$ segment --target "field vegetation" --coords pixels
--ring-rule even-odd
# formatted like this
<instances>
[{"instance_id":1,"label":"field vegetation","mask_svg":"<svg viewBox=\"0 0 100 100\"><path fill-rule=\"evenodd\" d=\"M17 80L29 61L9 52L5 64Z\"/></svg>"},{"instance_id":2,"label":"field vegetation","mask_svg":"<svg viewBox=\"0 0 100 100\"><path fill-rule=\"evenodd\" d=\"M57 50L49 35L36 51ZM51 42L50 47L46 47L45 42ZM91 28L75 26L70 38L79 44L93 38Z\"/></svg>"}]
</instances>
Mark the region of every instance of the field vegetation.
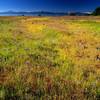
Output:
<instances>
[{"instance_id":1,"label":"field vegetation","mask_svg":"<svg viewBox=\"0 0 100 100\"><path fill-rule=\"evenodd\" d=\"M68 17L0 17L0 100L100 100L100 17L73 17Z\"/></svg>"}]
</instances>

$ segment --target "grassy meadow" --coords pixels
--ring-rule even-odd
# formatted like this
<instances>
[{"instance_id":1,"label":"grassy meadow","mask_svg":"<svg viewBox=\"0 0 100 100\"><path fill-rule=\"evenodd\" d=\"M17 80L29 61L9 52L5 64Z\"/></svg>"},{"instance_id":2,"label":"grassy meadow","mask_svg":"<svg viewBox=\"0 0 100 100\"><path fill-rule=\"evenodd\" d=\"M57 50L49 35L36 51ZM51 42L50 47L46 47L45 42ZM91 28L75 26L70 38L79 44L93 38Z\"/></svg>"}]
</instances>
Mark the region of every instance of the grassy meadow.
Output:
<instances>
[{"instance_id":1,"label":"grassy meadow","mask_svg":"<svg viewBox=\"0 0 100 100\"><path fill-rule=\"evenodd\" d=\"M0 17L0 100L100 100L100 17L73 17L68 17Z\"/></svg>"}]
</instances>

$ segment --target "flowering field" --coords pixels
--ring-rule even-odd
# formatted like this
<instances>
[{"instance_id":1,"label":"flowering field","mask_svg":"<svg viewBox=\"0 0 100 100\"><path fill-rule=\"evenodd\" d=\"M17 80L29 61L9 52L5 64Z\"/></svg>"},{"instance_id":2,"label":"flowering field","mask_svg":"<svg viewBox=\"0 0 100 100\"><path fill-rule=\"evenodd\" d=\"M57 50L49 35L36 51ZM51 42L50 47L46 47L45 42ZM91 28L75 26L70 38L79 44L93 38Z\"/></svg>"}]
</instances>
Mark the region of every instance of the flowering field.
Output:
<instances>
[{"instance_id":1,"label":"flowering field","mask_svg":"<svg viewBox=\"0 0 100 100\"><path fill-rule=\"evenodd\" d=\"M0 17L0 100L99 100L100 98L100 17Z\"/></svg>"}]
</instances>

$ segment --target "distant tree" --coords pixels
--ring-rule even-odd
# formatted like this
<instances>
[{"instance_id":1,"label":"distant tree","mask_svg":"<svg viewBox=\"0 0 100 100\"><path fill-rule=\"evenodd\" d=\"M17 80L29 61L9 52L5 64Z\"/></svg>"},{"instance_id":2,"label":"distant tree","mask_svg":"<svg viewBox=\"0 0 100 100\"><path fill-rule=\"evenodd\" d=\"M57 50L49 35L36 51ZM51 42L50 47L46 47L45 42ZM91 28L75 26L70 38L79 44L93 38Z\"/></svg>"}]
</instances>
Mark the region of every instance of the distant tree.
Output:
<instances>
[{"instance_id":1,"label":"distant tree","mask_svg":"<svg viewBox=\"0 0 100 100\"><path fill-rule=\"evenodd\" d=\"M72 12L71 14L70 12L70 16L76 16L76 13Z\"/></svg>"},{"instance_id":2,"label":"distant tree","mask_svg":"<svg viewBox=\"0 0 100 100\"><path fill-rule=\"evenodd\" d=\"M68 12L68 15L73 16L77 15L76 14L75 12Z\"/></svg>"},{"instance_id":3,"label":"distant tree","mask_svg":"<svg viewBox=\"0 0 100 100\"><path fill-rule=\"evenodd\" d=\"M93 15L97 15L95 16L100 15L100 7L97 7L93 13Z\"/></svg>"}]
</instances>

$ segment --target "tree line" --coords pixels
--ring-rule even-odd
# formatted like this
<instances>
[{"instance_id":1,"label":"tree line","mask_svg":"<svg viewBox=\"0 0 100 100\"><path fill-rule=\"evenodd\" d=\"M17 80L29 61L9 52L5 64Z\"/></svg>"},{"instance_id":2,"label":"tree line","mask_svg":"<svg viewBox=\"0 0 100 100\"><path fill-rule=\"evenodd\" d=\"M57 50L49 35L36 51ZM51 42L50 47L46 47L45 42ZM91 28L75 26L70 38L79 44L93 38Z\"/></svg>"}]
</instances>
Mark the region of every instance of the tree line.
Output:
<instances>
[{"instance_id":1,"label":"tree line","mask_svg":"<svg viewBox=\"0 0 100 100\"><path fill-rule=\"evenodd\" d=\"M100 7L98 7L93 11L94 12L91 14L96 16L100 15Z\"/></svg>"}]
</instances>

